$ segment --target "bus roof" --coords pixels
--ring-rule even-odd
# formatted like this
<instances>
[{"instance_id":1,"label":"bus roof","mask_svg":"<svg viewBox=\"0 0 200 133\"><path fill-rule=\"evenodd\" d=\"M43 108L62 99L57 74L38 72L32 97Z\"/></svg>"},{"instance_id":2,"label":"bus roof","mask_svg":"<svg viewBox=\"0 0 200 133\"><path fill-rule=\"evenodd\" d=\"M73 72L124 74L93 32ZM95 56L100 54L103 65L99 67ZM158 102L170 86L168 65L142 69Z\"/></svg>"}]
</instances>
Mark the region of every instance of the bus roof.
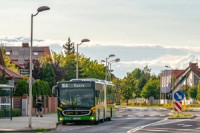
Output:
<instances>
[{"instance_id":1,"label":"bus roof","mask_svg":"<svg viewBox=\"0 0 200 133\"><path fill-rule=\"evenodd\" d=\"M114 84L110 81L100 80L99 79L91 78L89 79L72 79L69 81L91 81L103 83L108 84Z\"/></svg>"}]
</instances>

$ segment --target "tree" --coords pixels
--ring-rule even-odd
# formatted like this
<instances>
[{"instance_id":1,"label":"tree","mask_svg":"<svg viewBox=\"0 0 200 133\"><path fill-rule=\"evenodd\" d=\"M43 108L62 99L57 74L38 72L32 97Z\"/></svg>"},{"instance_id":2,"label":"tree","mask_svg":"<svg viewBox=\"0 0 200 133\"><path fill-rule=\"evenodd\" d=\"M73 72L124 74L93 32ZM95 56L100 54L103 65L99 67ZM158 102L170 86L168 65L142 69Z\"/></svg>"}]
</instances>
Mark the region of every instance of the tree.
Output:
<instances>
[{"instance_id":1,"label":"tree","mask_svg":"<svg viewBox=\"0 0 200 133\"><path fill-rule=\"evenodd\" d=\"M8 82L5 77L5 70L2 70L2 75L0 75L0 84L6 84Z\"/></svg>"},{"instance_id":2,"label":"tree","mask_svg":"<svg viewBox=\"0 0 200 133\"><path fill-rule=\"evenodd\" d=\"M138 92L136 91L137 87L136 86L137 82L135 78L130 74L132 73L128 73L127 76L128 77L125 77L122 81L120 92L122 99L122 100L126 100L128 106L128 103L129 99L133 98L133 92L136 93L136 96Z\"/></svg>"},{"instance_id":3,"label":"tree","mask_svg":"<svg viewBox=\"0 0 200 133\"><path fill-rule=\"evenodd\" d=\"M69 81L70 80L74 78L76 78L76 66L75 55L73 54L69 55L67 55L67 59L64 66L65 74L66 72L65 80Z\"/></svg>"},{"instance_id":4,"label":"tree","mask_svg":"<svg viewBox=\"0 0 200 133\"><path fill-rule=\"evenodd\" d=\"M14 93L15 96L22 96L24 94L29 94L29 85L26 80L22 79L23 80L19 80L16 85L16 89Z\"/></svg>"},{"instance_id":5,"label":"tree","mask_svg":"<svg viewBox=\"0 0 200 133\"><path fill-rule=\"evenodd\" d=\"M6 56L6 51L3 45L2 46L1 44L0 49L2 52L3 57L5 65L6 68L16 73L18 72L18 69L14 63L12 63L9 56Z\"/></svg>"},{"instance_id":6,"label":"tree","mask_svg":"<svg viewBox=\"0 0 200 133\"><path fill-rule=\"evenodd\" d=\"M194 99L198 98L197 97L197 90L198 90L197 86L195 86L189 89L189 96Z\"/></svg>"},{"instance_id":7,"label":"tree","mask_svg":"<svg viewBox=\"0 0 200 133\"><path fill-rule=\"evenodd\" d=\"M56 77L56 83L64 79L66 75L64 70L61 66L60 68L60 63L52 63L51 66L53 69L55 73Z\"/></svg>"},{"instance_id":8,"label":"tree","mask_svg":"<svg viewBox=\"0 0 200 133\"><path fill-rule=\"evenodd\" d=\"M42 96L51 96L51 89L49 83L46 81L42 81L44 80L37 79L35 83L33 85L32 90L33 88L32 94L33 92L33 105L35 108L36 102L35 103L37 96L41 95Z\"/></svg>"},{"instance_id":9,"label":"tree","mask_svg":"<svg viewBox=\"0 0 200 133\"><path fill-rule=\"evenodd\" d=\"M74 54L75 51L74 46L74 42L71 42L71 40L69 36L68 38L68 42L67 43L63 45L64 51L65 49L65 54L67 55Z\"/></svg>"},{"instance_id":10,"label":"tree","mask_svg":"<svg viewBox=\"0 0 200 133\"><path fill-rule=\"evenodd\" d=\"M200 100L200 81L198 84L197 94L196 99L199 100Z\"/></svg>"},{"instance_id":11,"label":"tree","mask_svg":"<svg viewBox=\"0 0 200 133\"><path fill-rule=\"evenodd\" d=\"M87 58L82 55L81 55L79 59L80 59L79 62L80 67L79 70L80 70L79 73L80 76L78 77L83 78L92 78L103 79L101 80L105 79L105 75L104 66L103 64L99 64L96 60L92 61L91 62L90 58Z\"/></svg>"},{"instance_id":12,"label":"tree","mask_svg":"<svg viewBox=\"0 0 200 133\"><path fill-rule=\"evenodd\" d=\"M53 51L51 51L53 60L53 63L57 64L58 62L60 67L64 67L64 66L66 62L67 58L63 53L64 52L57 53Z\"/></svg>"},{"instance_id":13,"label":"tree","mask_svg":"<svg viewBox=\"0 0 200 133\"><path fill-rule=\"evenodd\" d=\"M52 60L51 55L47 54L45 56L38 59L40 66L38 67L43 67L47 64L49 63L50 65L52 62Z\"/></svg>"},{"instance_id":14,"label":"tree","mask_svg":"<svg viewBox=\"0 0 200 133\"><path fill-rule=\"evenodd\" d=\"M34 69L32 71L32 75L34 79L42 79L43 73L42 74L43 70L43 69L39 61L37 60L35 61L34 62ZM27 63L28 65L30 64L28 63ZM29 67L28 66L28 68L29 68Z\"/></svg>"},{"instance_id":15,"label":"tree","mask_svg":"<svg viewBox=\"0 0 200 133\"><path fill-rule=\"evenodd\" d=\"M56 76L54 71L49 63L47 63L43 69L43 80L48 82L50 86L51 89L55 84L56 86Z\"/></svg>"},{"instance_id":16,"label":"tree","mask_svg":"<svg viewBox=\"0 0 200 133\"><path fill-rule=\"evenodd\" d=\"M151 78L145 85L143 88L142 93L141 91L141 96L144 98L150 98L148 97L152 96L156 99L158 99L160 96L160 79L159 78L155 79L156 78Z\"/></svg>"}]
</instances>

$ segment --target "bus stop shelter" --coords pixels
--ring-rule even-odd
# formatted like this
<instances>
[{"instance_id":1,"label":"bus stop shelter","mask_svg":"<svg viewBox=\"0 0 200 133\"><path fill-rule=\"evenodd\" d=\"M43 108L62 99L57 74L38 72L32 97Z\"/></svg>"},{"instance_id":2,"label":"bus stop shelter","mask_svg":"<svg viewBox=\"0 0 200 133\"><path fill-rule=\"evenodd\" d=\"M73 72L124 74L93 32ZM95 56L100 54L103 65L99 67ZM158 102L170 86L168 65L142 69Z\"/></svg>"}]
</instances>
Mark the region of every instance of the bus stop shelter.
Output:
<instances>
[{"instance_id":1,"label":"bus stop shelter","mask_svg":"<svg viewBox=\"0 0 200 133\"><path fill-rule=\"evenodd\" d=\"M0 118L5 117L10 117L11 121L12 119L12 110L13 102L12 103L13 99L12 101L13 92L12 94L14 87L15 86L12 86L4 84L0 84Z\"/></svg>"}]
</instances>

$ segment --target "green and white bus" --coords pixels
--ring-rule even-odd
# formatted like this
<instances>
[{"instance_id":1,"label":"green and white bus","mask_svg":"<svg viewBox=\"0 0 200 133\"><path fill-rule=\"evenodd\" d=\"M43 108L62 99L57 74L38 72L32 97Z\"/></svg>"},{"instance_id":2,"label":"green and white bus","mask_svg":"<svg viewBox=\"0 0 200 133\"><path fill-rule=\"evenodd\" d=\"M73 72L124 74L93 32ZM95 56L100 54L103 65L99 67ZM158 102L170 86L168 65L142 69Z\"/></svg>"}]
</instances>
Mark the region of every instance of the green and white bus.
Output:
<instances>
[{"instance_id":1,"label":"green and white bus","mask_svg":"<svg viewBox=\"0 0 200 133\"><path fill-rule=\"evenodd\" d=\"M53 95L57 95L58 101L57 113L58 117L58 121L62 122L62 124L63 124L80 121L89 121L93 123L94 124L98 124L100 121L103 122L106 120L111 120L111 119L115 114L115 93L114 86L112 82L102 80L94 79L72 79L74 80L60 82L56 85L58 86L53 87Z\"/></svg>"}]
</instances>

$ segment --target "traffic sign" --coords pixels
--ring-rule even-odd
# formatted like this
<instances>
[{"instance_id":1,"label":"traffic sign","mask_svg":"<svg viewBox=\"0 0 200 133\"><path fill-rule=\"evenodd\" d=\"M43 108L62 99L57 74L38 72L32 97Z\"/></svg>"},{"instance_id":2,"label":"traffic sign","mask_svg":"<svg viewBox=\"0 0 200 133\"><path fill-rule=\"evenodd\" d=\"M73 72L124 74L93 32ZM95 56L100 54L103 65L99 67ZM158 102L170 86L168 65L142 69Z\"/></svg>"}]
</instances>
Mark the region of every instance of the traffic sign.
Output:
<instances>
[{"instance_id":1,"label":"traffic sign","mask_svg":"<svg viewBox=\"0 0 200 133\"><path fill-rule=\"evenodd\" d=\"M182 101L175 101L175 111L181 112L182 108Z\"/></svg>"},{"instance_id":2,"label":"traffic sign","mask_svg":"<svg viewBox=\"0 0 200 133\"><path fill-rule=\"evenodd\" d=\"M180 101L184 99L184 95L185 96L183 92L179 91L176 91L174 94L174 98L176 101Z\"/></svg>"}]
</instances>

